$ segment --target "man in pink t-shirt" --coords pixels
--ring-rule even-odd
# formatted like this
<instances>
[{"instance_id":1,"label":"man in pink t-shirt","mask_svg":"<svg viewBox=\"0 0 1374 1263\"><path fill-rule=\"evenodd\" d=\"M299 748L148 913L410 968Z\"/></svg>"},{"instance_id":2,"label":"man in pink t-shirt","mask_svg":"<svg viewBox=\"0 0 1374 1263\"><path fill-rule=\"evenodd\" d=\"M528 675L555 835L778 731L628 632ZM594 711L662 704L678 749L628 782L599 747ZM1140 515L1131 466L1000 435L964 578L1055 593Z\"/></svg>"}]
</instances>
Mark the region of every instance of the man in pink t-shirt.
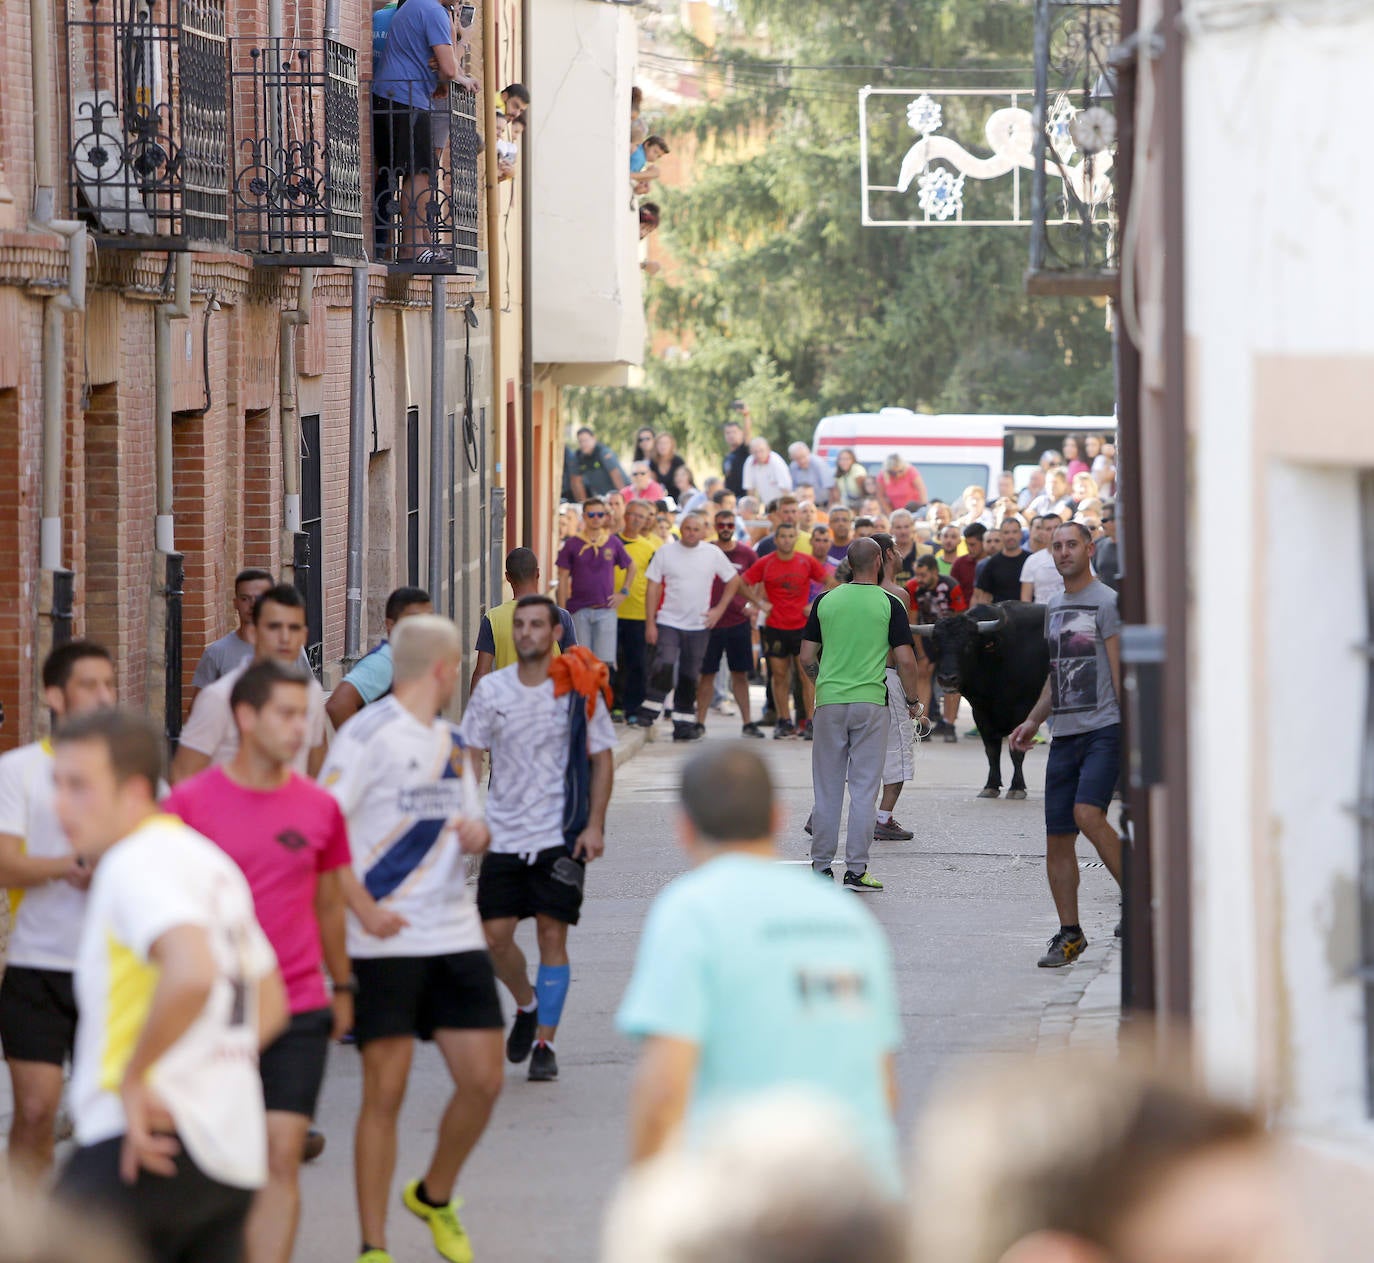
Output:
<instances>
[{"instance_id":1,"label":"man in pink t-shirt","mask_svg":"<svg viewBox=\"0 0 1374 1263\"><path fill-rule=\"evenodd\" d=\"M234 758L181 782L162 806L222 848L243 871L252 892L256 916L277 957L292 1015L289 1028L260 1054L267 1117L270 1180L255 1198L245 1234L246 1263L272 1263L291 1254L299 1212L299 1168L323 1077L329 1041L352 1028L354 987L345 941L345 891L352 874L346 823L334 797L290 768L307 738L309 699L307 674L297 667L269 659L253 664L234 685L229 702L240 737ZM332 1003L321 968L322 960L334 982Z\"/></svg>"}]
</instances>

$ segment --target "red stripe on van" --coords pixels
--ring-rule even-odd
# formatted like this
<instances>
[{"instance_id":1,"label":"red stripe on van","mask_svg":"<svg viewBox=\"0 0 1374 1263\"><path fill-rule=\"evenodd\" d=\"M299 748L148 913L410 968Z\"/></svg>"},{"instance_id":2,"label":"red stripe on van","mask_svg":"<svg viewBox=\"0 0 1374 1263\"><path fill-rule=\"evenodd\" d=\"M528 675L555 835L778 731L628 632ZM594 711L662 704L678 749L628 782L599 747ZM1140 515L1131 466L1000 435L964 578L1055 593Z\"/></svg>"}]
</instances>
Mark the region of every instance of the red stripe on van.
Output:
<instances>
[{"instance_id":1,"label":"red stripe on van","mask_svg":"<svg viewBox=\"0 0 1374 1263\"><path fill-rule=\"evenodd\" d=\"M817 447L818 452L838 451L846 447L867 446L907 447L916 446L1003 447L1003 439L998 437L912 437L896 435L859 435L843 440L828 440Z\"/></svg>"}]
</instances>

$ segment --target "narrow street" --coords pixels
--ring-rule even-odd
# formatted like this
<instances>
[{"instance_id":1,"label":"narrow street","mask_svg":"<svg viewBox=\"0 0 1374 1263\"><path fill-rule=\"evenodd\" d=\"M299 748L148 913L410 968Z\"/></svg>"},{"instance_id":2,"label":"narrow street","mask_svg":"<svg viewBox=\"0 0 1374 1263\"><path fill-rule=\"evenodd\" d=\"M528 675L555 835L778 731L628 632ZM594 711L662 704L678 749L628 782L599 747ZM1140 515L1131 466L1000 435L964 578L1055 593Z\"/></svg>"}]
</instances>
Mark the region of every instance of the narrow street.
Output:
<instances>
[{"instance_id":1,"label":"narrow street","mask_svg":"<svg viewBox=\"0 0 1374 1263\"><path fill-rule=\"evenodd\" d=\"M917 779L899 804L898 818L918 834L912 843L875 845L871 868L887 887L869 902L893 940L907 1036L899 1064L906 1124L940 1071L953 1059L975 1052L1024 1052L1035 1048L1047 1016L1073 1003L1109 960L1119 905L1111 879L1096 865L1083 869L1083 923L1091 944L1083 961L1063 971L1037 970L1035 961L1056 925L1043 874L1042 784L1046 748L1040 746L1026 759L1031 798L1022 802L976 800L986 767L980 743L964 739L956 746L927 744L918 752ZM571 938L574 983L558 1044L561 1082L532 1085L512 1066L495 1118L459 1185L478 1258L488 1263L589 1263L596 1258L601 1209L623 1166L627 1090L636 1051L614 1031L613 1019L650 901L684 866L673 828L677 768L693 749L662 740L646 746L619 770L610 816L607 857L591 871L582 922ZM357 1056L350 1048L334 1048L319 1119L329 1141L327 1152L304 1175L302 1228L295 1257L305 1263L348 1258L358 1245L352 1193L351 1134L360 1087ZM449 1083L434 1049L418 1051L402 1131L397 1183L422 1171ZM788 818L782 846L784 862L804 862L808 851L802 825L810 808L810 745L753 742L770 760ZM425 1229L394 1202L391 1247L399 1263L435 1258ZM711 717L707 741L732 739L738 720ZM1080 842L1080 860L1087 866L1092 848ZM527 926L521 936L529 954L533 935ZM971 727L965 710L959 730Z\"/></svg>"}]
</instances>

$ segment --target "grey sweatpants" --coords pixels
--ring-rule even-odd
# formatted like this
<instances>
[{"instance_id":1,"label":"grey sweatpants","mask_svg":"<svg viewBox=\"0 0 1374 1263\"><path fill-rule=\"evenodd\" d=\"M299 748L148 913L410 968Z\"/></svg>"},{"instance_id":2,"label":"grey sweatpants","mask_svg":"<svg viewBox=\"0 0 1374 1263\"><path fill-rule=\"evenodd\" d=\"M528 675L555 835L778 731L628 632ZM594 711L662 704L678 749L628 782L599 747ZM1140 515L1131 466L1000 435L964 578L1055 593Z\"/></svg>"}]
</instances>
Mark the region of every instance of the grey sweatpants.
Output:
<instances>
[{"instance_id":1,"label":"grey sweatpants","mask_svg":"<svg viewBox=\"0 0 1374 1263\"><path fill-rule=\"evenodd\" d=\"M881 790L889 723L887 704L856 703L817 705L813 720L812 756L814 793L812 865L827 868L836 856L845 787L848 782L850 802L845 852L846 869L859 875L866 871L876 817L877 800Z\"/></svg>"}]
</instances>

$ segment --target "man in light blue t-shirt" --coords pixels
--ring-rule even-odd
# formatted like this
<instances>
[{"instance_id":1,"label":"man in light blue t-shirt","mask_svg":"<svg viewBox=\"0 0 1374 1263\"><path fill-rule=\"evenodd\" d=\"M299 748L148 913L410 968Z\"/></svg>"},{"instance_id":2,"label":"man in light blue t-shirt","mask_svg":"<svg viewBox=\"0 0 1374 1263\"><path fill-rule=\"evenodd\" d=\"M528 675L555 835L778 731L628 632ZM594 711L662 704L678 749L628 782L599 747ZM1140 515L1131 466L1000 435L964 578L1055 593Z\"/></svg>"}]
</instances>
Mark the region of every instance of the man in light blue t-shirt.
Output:
<instances>
[{"instance_id":1,"label":"man in light blue t-shirt","mask_svg":"<svg viewBox=\"0 0 1374 1263\"><path fill-rule=\"evenodd\" d=\"M326 712L335 731L365 706L373 703L388 695L392 689L393 667L389 637L398 622L412 615L433 613L431 598L423 588L405 586L394 590L388 597L385 608L385 638L359 660L331 694L326 704Z\"/></svg>"},{"instance_id":2,"label":"man in light blue t-shirt","mask_svg":"<svg viewBox=\"0 0 1374 1263\"><path fill-rule=\"evenodd\" d=\"M779 1086L810 1088L846 1110L876 1172L896 1195L900 1189L898 1145L892 1110L895 1099L894 1054L902 1034L889 946L878 924L856 899L805 869L778 865L772 836L777 823L768 768L752 751L729 747L700 754L684 770L682 838L697 867L660 893L647 920L632 978L618 1015L620 1030L645 1042L631 1106L632 1158L642 1162L664 1147L681 1123L689 1145L716 1112Z\"/></svg>"}]
</instances>

